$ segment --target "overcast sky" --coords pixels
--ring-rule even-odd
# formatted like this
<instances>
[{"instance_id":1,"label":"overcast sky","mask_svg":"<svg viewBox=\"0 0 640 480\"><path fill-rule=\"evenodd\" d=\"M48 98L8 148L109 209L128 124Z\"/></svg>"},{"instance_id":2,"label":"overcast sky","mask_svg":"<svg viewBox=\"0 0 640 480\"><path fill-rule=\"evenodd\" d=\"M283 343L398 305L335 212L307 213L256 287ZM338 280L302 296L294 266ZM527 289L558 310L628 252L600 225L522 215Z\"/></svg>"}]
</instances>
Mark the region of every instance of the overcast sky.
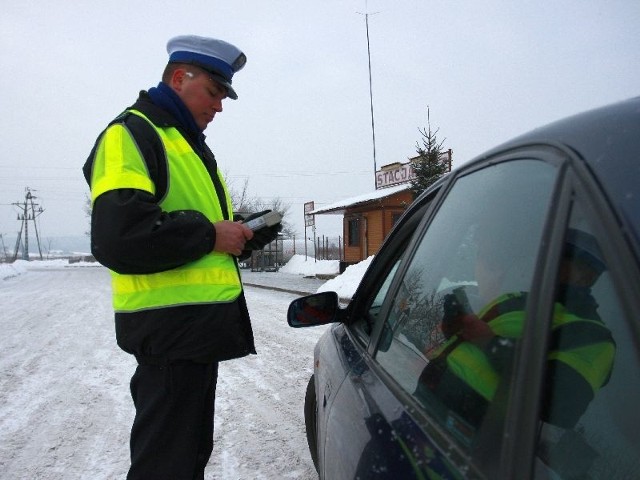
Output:
<instances>
[{"instance_id":1,"label":"overcast sky","mask_svg":"<svg viewBox=\"0 0 640 480\"><path fill-rule=\"evenodd\" d=\"M438 136L453 153L454 168L496 145L530 129L574 113L638 95L640 82L640 2L636 0L556 0L552 2L496 0L337 0L139 1L125 0L66 2L26 0L3 3L0 19L0 51L4 69L0 81L0 234L13 235L20 229L13 203L24 201L26 186L32 189L44 211L38 218L41 238L83 233L89 227L82 208L88 190L80 170L98 134L112 118L136 99L139 90L155 86L167 61L166 42L172 36L190 33L221 38L237 45L248 57L247 66L233 78L239 101L229 100L206 132L208 141L233 188L240 189L247 178L250 194L267 200L277 196L292 207L290 222L303 233L303 203L314 200L317 207L374 190L374 167L371 124L365 11L369 17L377 166L405 161L413 155L430 107L432 128L439 128ZM318 220L318 234L339 235L340 216Z\"/></svg>"}]
</instances>

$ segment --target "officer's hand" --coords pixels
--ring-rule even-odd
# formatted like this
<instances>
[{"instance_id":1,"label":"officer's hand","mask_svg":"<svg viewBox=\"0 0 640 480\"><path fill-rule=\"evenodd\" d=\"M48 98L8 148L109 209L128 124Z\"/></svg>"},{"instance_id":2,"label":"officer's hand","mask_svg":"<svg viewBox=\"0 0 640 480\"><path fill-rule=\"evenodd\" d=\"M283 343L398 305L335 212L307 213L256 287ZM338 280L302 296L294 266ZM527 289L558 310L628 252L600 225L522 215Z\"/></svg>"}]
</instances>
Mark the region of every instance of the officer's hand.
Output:
<instances>
[{"instance_id":1,"label":"officer's hand","mask_svg":"<svg viewBox=\"0 0 640 480\"><path fill-rule=\"evenodd\" d=\"M495 335L495 334L487 323L472 314L467 314L462 317L462 329L458 335L465 340L473 343L483 348Z\"/></svg>"},{"instance_id":2,"label":"officer's hand","mask_svg":"<svg viewBox=\"0 0 640 480\"><path fill-rule=\"evenodd\" d=\"M214 224L216 236L214 251L228 253L235 256L240 256L245 248L246 241L253 238L253 232L242 223L229 221L221 221Z\"/></svg>"}]
</instances>

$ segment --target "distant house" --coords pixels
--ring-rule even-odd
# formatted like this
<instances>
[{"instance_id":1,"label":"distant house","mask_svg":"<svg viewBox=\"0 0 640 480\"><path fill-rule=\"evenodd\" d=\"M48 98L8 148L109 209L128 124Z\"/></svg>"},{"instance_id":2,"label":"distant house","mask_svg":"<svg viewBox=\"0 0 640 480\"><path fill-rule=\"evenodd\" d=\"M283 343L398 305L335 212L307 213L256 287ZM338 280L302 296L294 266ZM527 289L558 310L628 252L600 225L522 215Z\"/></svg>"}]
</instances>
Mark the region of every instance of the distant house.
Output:
<instances>
[{"instance_id":1,"label":"distant house","mask_svg":"<svg viewBox=\"0 0 640 480\"><path fill-rule=\"evenodd\" d=\"M409 182L385 188L381 188L369 193L345 199L312 211L311 215L324 214L343 214L343 257L340 264L341 273L348 266L359 262L378 252L385 238L404 211L413 200Z\"/></svg>"}]
</instances>

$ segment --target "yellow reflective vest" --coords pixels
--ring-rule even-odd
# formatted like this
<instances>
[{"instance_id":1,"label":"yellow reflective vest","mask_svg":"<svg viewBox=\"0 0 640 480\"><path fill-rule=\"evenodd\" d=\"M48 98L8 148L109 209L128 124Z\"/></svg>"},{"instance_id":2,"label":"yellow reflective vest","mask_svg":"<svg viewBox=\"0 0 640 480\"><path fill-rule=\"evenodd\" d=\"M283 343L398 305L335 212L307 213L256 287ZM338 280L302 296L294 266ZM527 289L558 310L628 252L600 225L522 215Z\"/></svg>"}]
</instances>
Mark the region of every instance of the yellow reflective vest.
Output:
<instances>
[{"instance_id":1,"label":"yellow reflective vest","mask_svg":"<svg viewBox=\"0 0 640 480\"><path fill-rule=\"evenodd\" d=\"M198 260L168 271L149 274L119 274L112 271L113 306L115 311L124 313L172 306L228 302L237 299L241 292L241 282L235 259L229 253L211 252ZM198 210L213 223L226 220L212 180L201 159L178 130L174 127L158 128L143 114L136 110L128 110L149 123L157 133L165 149L167 162L167 189L159 204L163 211ZM93 203L102 193L117 189L136 189L155 194L156 187L150 176L144 159L134 139L123 123L114 123L108 127L101 137L95 152L91 176L91 199ZM230 197L221 174L216 171L225 194L226 212L232 212Z\"/></svg>"},{"instance_id":2,"label":"yellow reflective vest","mask_svg":"<svg viewBox=\"0 0 640 480\"><path fill-rule=\"evenodd\" d=\"M580 317L569 312L565 306L555 302L552 324L552 331L574 324L589 325L603 331L592 342L550 351L547 359L562 362L570 367L588 383L594 394L607 382L611 371L615 354L615 345L606 328L601 322ZM493 398L500 380L500 374L495 371L484 350L470 342L460 342L457 336L452 336L441 348L439 352L445 351L451 345L456 345L447 355L446 360L448 369L485 399L490 402ZM486 306L478 313L478 317L486 321L494 333L501 337L515 340L521 338L525 313L524 310L526 298L523 294L505 294Z\"/></svg>"}]
</instances>

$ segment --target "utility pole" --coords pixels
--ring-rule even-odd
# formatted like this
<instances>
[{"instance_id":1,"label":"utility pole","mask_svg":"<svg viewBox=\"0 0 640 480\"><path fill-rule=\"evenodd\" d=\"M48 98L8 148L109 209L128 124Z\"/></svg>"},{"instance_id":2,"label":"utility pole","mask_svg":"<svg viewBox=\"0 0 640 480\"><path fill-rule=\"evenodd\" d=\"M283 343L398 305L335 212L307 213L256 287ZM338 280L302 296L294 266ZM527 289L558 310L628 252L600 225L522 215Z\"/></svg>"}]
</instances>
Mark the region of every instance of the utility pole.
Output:
<instances>
[{"instance_id":1,"label":"utility pole","mask_svg":"<svg viewBox=\"0 0 640 480\"><path fill-rule=\"evenodd\" d=\"M355 12L365 16L366 33L367 41L368 63L369 82L370 98L371 125L372 131L373 156L374 166L374 186L377 190L377 184L375 177L377 169L376 152L375 130L374 113L373 103L372 86L371 56L370 43L369 30L369 26L368 19L369 15L374 15L380 12L367 13Z\"/></svg>"},{"instance_id":2,"label":"utility pole","mask_svg":"<svg viewBox=\"0 0 640 480\"><path fill-rule=\"evenodd\" d=\"M13 260L14 262L17 258L22 233L24 230L24 238L23 259L29 261L29 237L28 222L33 221L40 258L41 261L43 259L41 249L39 236L36 221L36 217L43 213L44 209L33 201L38 197L33 196L29 187L25 187L25 200L21 203L15 202L11 205L18 207L21 211L18 215L17 220L21 221L21 227L17 238Z\"/></svg>"},{"instance_id":3,"label":"utility pole","mask_svg":"<svg viewBox=\"0 0 640 480\"><path fill-rule=\"evenodd\" d=\"M3 234L0 234L0 241L2 245L2 262L6 262L7 260L7 255L6 248L4 242Z\"/></svg>"}]
</instances>

